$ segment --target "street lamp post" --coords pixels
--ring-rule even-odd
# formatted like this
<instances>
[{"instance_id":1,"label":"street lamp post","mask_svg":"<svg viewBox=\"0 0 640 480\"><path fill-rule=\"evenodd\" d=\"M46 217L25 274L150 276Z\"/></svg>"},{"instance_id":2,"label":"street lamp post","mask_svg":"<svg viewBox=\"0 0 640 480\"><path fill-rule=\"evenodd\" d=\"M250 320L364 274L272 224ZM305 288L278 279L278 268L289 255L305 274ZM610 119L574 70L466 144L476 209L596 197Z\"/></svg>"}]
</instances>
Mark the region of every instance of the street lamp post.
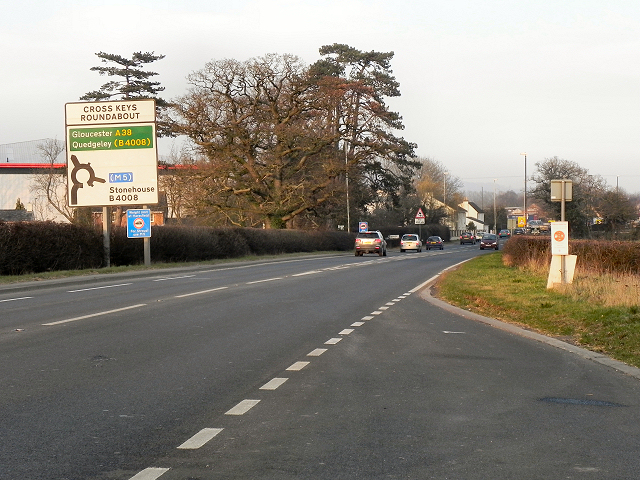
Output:
<instances>
[{"instance_id":1,"label":"street lamp post","mask_svg":"<svg viewBox=\"0 0 640 480\"><path fill-rule=\"evenodd\" d=\"M494 183L493 202L494 224L494 233L498 234L497 233L497 226L496 207L496 179L494 179Z\"/></svg>"},{"instance_id":2,"label":"street lamp post","mask_svg":"<svg viewBox=\"0 0 640 480\"><path fill-rule=\"evenodd\" d=\"M445 211L445 225L449 226L448 225L448 212L446 202L446 177L448 174L448 172L443 172L443 203Z\"/></svg>"},{"instance_id":3,"label":"street lamp post","mask_svg":"<svg viewBox=\"0 0 640 480\"><path fill-rule=\"evenodd\" d=\"M526 231L527 223L527 169L527 153L525 152L520 154L524 156L524 195L523 212L525 220L525 224L524 226Z\"/></svg>"}]
</instances>

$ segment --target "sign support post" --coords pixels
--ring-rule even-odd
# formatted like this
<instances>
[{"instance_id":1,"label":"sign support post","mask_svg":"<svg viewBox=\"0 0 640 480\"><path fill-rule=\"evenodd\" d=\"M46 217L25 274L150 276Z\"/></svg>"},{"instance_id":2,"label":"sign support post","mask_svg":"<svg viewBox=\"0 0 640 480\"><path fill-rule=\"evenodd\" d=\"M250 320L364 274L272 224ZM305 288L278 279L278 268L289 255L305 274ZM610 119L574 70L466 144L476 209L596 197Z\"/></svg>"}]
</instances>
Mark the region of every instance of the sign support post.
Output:
<instances>
[{"instance_id":1,"label":"sign support post","mask_svg":"<svg viewBox=\"0 0 640 480\"><path fill-rule=\"evenodd\" d=\"M110 243L111 223L110 208L105 205L102 209L102 214L103 246L104 264L106 268L110 268Z\"/></svg>"},{"instance_id":2,"label":"sign support post","mask_svg":"<svg viewBox=\"0 0 640 480\"><path fill-rule=\"evenodd\" d=\"M419 238L422 242L421 227L424 223L425 225L425 216L421 208L420 207L418 211L416 214L414 222L419 225Z\"/></svg>"},{"instance_id":3,"label":"sign support post","mask_svg":"<svg viewBox=\"0 0 640 480\"><path fill-rule=\"evenodd\" d=\"M150 237L145 236L143 240L144 244L144 262L145 266L149 267L151 263L150 258ZM146 204L143 208L143 209L147 209L147 208Z\"/></svg>"},{"instance_id":4,"label":"sign support post","mask_svg":"<svg viewBox=\"0 0 640 480\"><path fill-rule=\"evenodd\" d=\"M568 240L568 222L565 221L565 207L566 201L572 201L572 181L567 179L562 179L558 180L551 180L551 201L557 201L561 202L561 222L552 222L551 226L552 258L548 280L547 288L553 288L553 285L559 283L563 285L565 284L572 283L577 257L576 255L569 255Z\"/></svg>"}]
</instances>

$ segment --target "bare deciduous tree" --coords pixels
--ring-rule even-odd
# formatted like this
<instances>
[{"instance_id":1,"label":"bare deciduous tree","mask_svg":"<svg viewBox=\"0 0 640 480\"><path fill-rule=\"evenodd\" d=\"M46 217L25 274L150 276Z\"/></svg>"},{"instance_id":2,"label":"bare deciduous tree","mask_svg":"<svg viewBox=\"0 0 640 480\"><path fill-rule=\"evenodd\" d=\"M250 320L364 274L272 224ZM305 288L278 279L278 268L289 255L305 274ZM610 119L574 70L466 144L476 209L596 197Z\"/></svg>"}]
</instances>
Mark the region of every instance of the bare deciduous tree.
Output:
<instances>
[{"instance_id":1,"label":"bare deciduous tree","mask_svg":"<svg viewBox=\"0 0 640 480\"><path fill-rule=\"evenodd\" d=\"M66 175L66 168L60 168L56 166L56 160L60 154L65 150L65 143L56 139L47 139L36 146L42 158L46 160L46 166L39 172L32 176L30 190L36 197L36 212L40 220L48 220L52 219L50 213L52 209L60 215L70 222L74 222L74 209L68 206L67 196Z\"/></svg>"}]
</instances>

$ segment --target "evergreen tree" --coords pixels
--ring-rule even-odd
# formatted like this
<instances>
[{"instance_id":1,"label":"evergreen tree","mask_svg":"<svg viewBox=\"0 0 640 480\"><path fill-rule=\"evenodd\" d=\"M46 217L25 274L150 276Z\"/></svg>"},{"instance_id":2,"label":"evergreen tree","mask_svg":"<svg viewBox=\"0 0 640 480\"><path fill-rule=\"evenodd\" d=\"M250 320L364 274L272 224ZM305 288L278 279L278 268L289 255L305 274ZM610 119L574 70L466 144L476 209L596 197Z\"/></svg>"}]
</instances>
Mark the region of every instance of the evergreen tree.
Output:
<instances>
[{"instance_id":1,"label":"evergreen tree","mask_svg":"<svg viewBox=\"0 0 640 480\"><path fill-rule=\"evenodd\" d=\"M100 89L89 92L82 96L79 100L94 101L119 100L126 99L155 99L159 119L158 126L159 135L171 136L169 122L162 120L164 109L170 105L157 94L165 90L158 81L151 80L158 74L155 72L143 70L144 65L163 59L165 55L156 55L152 52L135 52L130 59L122 56L103 52L95 53L107 66L98 66L90 68L91 71L96 71L101 75L118 78L109 81L101 86Z\"/></svg>"}]
</instances>

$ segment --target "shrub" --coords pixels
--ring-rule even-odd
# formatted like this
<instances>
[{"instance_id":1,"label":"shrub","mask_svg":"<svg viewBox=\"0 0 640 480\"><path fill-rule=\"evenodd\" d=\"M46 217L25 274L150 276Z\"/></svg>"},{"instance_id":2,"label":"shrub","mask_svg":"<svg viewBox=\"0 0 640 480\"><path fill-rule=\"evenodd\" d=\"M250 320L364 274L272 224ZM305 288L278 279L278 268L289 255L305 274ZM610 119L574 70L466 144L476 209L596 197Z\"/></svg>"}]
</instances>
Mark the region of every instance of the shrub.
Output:
<instances>
[{"instance_id":1,"label":"shrub","mask_svg":"<svg viewBox=\"0 0 640 480\"><path fill-rule=\"evenodd\" d=\"M60 224L52 222L22 222L12 223L0 222L0 275L13 275L25 273L37 273L56 270L69 270L91 268L99 268L102 264L102 240L99 234L91 229L71 224Z\"/></svg>"},{"instance_id":2,"label":"shrub","mask_svg":"<svg viewBox=\"0 0 640 480\"><path fill-rule=\"evenodd\" d=\"M577 269L599 273L640 274L640 242L581 240L569 240L569 253L577 255ZM510 266L524 266L534 264L548 266L551 259L551 243L549 237L513 236L503 247L503 262Z\"/></svg>"},{"instance_id":3,"label":"shrub","mask_svg":"<svg viewBox=\"0 0 640 480\"><path fill-rule=\"evenodd\" d=\"M238 257L250 254L258 255L352 249L354 244L354 235L343 232L317 231L268 230L245 228L225 228L169 226L153 227L150 242L151 258L153 262L179 262L202 261ZM103 262L103 243L102 234L89 227L49 222L22 222L18 223L0 223L0 274L9 275L57 270L67 270L102 267ZM111 231L110 242L110 259L113 266L140 264L144 262L144 238L127 238L127 229L115 226Z\"/></svg>"}]
</instances>

